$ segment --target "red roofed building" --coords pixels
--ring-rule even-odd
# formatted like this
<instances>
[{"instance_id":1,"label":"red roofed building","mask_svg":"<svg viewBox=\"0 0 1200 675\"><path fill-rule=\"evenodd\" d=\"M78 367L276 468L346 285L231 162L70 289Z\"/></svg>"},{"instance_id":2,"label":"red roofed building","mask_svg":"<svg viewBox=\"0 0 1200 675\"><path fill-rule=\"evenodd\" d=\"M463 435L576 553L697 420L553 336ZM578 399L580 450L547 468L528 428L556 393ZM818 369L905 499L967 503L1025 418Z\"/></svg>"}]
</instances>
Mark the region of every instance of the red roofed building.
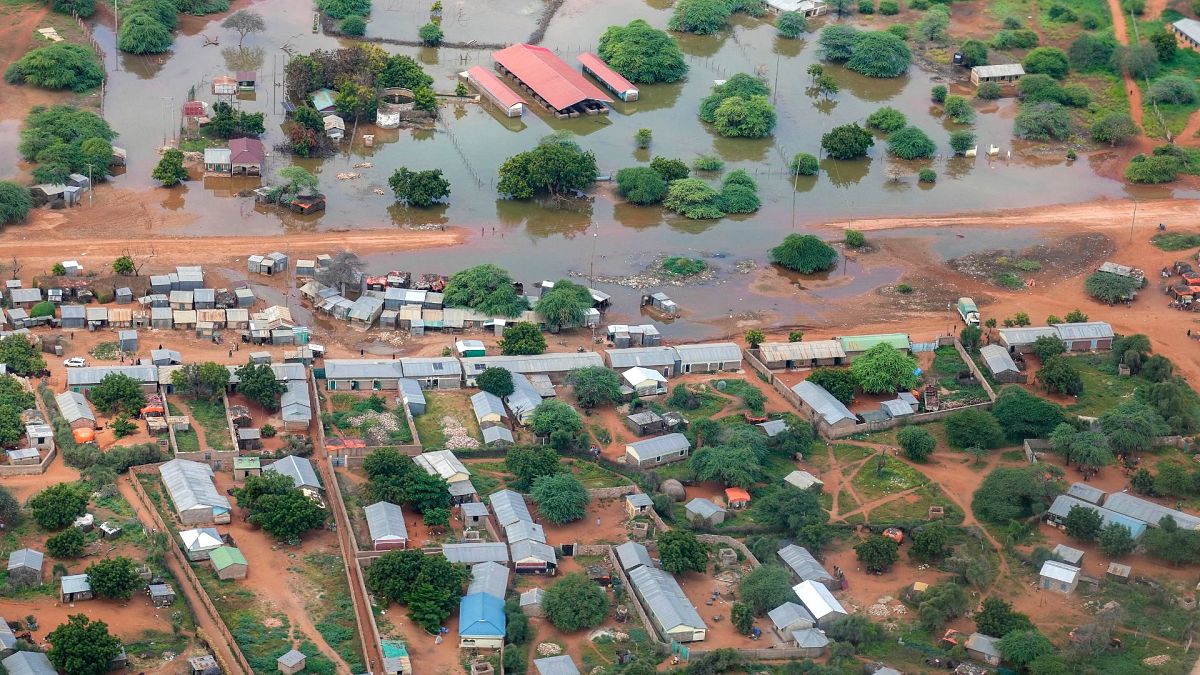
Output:
<instances>
[{"instance_id":1,"label":"red roofed building","mask_svg":"<svg viewBox=\"0 0 1200 675\"><path fill-rule=\"evenodd\" d=\"M481 66L476 65L466 71L466 80L478 90L481 96L496 105L507 117L518 117L522 115L524 110L524 102L522 98L492 72Z\"/></svg>"},{"instance_id":2,"label":"red roofed building","mask_svg":"<svg viewBox=\"0 0 1200 675\"><path fill-rule=\"evenodd\" d=\"M188 101L183 104L183 115L186 117L202 117L206 115L205 104L201 101Z\"/></svg>"},{"instance_id":3,"label":"red roofed building","mask_svg":"<svg viewBox=\"0 0 1200 675\"><path fill-rule=\"evenodd\" d=\"M606 114L612 99L551 51L542 47L525 44L517 44L493 53L497 68L502 74L512 76L540 102L562 117L577 116L581 114Z\"/></svg>"},{"instance_id":4,"label":"red roofed building","mask_svg":"<svg viewBox=\"0 0 1200 675\"><path fill-rule=\"evenodd\" d=\"M593 53L583 52L576 57L582 65L584 73L592 75L619 98L626 102L637 101L640 93L636 86L614 70Z\"/></svg>"},{"instance_id":5,"label":"red roofed building","mask_svg":"<svg viewBox=\"0 0 1200 675\"><path fill-rule=\"evenodd\" d=\"M261 141L251 138L239 138L229 141L232 171L233 175L261 175L263 163L265 156L265 149Z\"/></svg>"},{"instance_id":6,"label":"red roofed building","mask_svg":"<svg viewBox=\"0 0 1200 675\"><path fill-rule=\"evenodd\" d=\"M750 495L745 489L738 487L730 487L725 490L726 500L728 508L733 509L742 509L749 505L750 499Z\"/></svg>"}]
</instances>

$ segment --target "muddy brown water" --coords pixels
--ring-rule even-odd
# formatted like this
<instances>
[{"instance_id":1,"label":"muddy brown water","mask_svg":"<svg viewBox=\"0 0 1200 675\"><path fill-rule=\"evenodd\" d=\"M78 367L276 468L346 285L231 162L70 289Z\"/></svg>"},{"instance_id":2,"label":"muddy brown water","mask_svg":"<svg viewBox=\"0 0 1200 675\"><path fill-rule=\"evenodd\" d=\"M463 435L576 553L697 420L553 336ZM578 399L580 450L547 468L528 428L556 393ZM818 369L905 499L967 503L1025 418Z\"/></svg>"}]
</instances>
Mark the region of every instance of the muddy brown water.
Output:
<instances>
[{"instance_id":1,"label":"muddy brown water","mask_svg":"<svg viewBox=\"0 0 1200 675\"><path fill-rule=\"evenodd\" d=\"M732 263L748 258L765 265L768 250L786 234L819 223L870 217L985 210L1131 196L1150 198L1197 196L1196 191L1157 188L1147 193L1095 175L1087 161L1072 162L1012 143L1013 99L990 104L974 125L981 150L993 143L1002 149L997 158L949 158L948 131L958 128L936 117L928 99L934 76L914 66L906 77L878 81L826 64L843 89L830 102L809 94L806 67L817 60L815 33L800 40L782 40L766 21L736 16L733 28L715 36L677 36L690 66L689 79L680 83L643 86L637 103L616 102L610 115L562 121L529 108L520 120L510 120L476 104L444 105L436 129L387 131L359 125L358 134L376 133L375 148L347 142L333 158L300 160L272 150L266 164L268 177L294 162L316 173L330 204L326 213L303 217L257 206L236 194L254 182L209 177L163 193L162 209L184 209L199 216L188 235L267 234L336 229L463 226L471 236L463 247L370 257L370 272L392 268L449 273L467 264L498 263L526 283L568 274L618 276L640 272L657 254L708 256L723 274L706 286L663 289L683 307L684 316L663 329L670 337L697 337L732 331L719 325L724 317L747 312L772 312L786 323L817 320L830 310L823 302L863 292L898 279L899 269L844 267L833 272L857 276L849 282L788 297L764 297L749 290L754 275L735 274ZM559 129L574 132L583 148L595 151L602 174L664 155L689 161L706 152L721 155L728 170L744 169L757 179L764 207L755 214L716 221L689 221L658 209L619 204L608 185L594 191L593 199L559 208L541 203L500 200L495 193L496 170L506 157L530 148L542 137ZM171 53L144 57L116 53L110 16L97 19L96 38L107 53L108 84L104 112L130 155L127 173L115 180L122 187L149 188L158 147L173 136L179 109L192 87L209 102L211 78L245 65L246 54L229 54L237 37L219 27L219 19L185 17ZM820 136L833 126L863 119L882 104L898 108L939 143L940 156L926 163L889 160L881 137L867 160L848 162L823 160L819 177L788 177L786 163L795 152L819 153ZM242 109L267 113L267 148L282 140L282 73L288 55L350 43L311 32L311 14L288 0L264 0L252 6L270 18L268 32L245 39L251 63L260 60L257 91L240 99ZM720 138L694 114L715 80L757 70L772 84L779 122L773 138L758 140ZM593 50L604 25L639 18L664 28L671 12L665 2L567 0L550 22L543 43L572 63L578 51ZM449 41L518 42L536 27L541 2L446 2L443 27ZM395 206L385 179L398 167L443 169L453 188L450 204L424 211ZM482 50L411 48L383 45L389 52L413 54L434 77L437 91L452 92L457 74L475 64L491 65L490 52ZM427 0L376 0L367 35L406 40L426 18ZM601 284L618 302L610 320L641 320L636 308L639 291ZM936 186L917 185L914 173L927 165L940 173ZM633 133L644 126L654 132L651 150L636 150ZM16 129L0 124L0 154L9 155ZM361 172L356 180L336 180L337 172ZM224 47L204 46L205 36L220 37Z\"/></svg>"}]
</instances>

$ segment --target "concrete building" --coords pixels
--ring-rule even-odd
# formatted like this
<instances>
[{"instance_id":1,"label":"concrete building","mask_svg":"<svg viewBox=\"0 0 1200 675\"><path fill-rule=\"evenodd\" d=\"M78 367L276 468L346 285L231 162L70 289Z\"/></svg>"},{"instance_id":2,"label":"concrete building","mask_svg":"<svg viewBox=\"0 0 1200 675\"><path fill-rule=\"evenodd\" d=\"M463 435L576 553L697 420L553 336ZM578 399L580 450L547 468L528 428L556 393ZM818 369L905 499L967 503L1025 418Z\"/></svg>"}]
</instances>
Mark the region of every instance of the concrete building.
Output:
<instances>
[{"instance_id":1,"label":"concrete building","mask_svg":"<svg viewBox=\"0 0 1200 675\"><path fill-rule=\"evenodd\" d=\"M839 587L838 582L815 558L808 550L795 544L791 544L779 550L778 554L798 582L811 581L821 584L832 590Z\"/></svg>"},{"instance_id":2,"label":"concrete building","mask_svg":"<svg viewBox=\"0 0 1200 675\"><path fill-rule=\"evenodd\" d=\"M413 462L431 475L436 475L447 481L454 504L474 501L476 494L475 488L470 480L471 476L469 469L449 450L439 450L418 454L413 457Z\"/></svg>"},{"instance_id":3,"label":"concrete building","mask_svg":"<svg viewBox=\"0 0 1200 675\"><path fill-rule=\"evenodd\" d=\"M1115 335L1111 325L1105 322L1086 322L1082 323L1071 323L1057 324L1052 327L1069 352L1090 351L1105 351L1111 349Z\"/></svg>"},{"instance_id":4,"label":"concrete building","mask_svg":"<svg viewBox=\"0 0 1200 675\"><path fill-rule=\"evenodd\" d=\"M654 466L686 459L689 453L690 445L686 437L680 433L672 433L627 444L625 453L626 463L637 467Z\"/></svg>"},{"instance_id":5,"label":"concrete building","mask_svg":"<svg viewBox=\"0 0 1200 675\"><path fill-rule=\"evenodd\" d=\"M182 523L189 525L215 523L229 523L231 506L226 496L218 492L213 482L214 471L206 464L183 459L174 459L160 465L159 471L168 494Z\"/></svg>"},{"instance_id":6,"label":"concrete building","mask_svg":"<svg viewBox=\"0 0 1200 675\"><path fill-rule=\"evenodd\" d=\"M988 370L994 379L1000 383L1024 383L1027 379L1026 375L1022 373L1007 349L998 344L989 344L980 348L980 354Z\"/></svg>"},{"instance_id":7,"label":"concrete building","mask_svg":"<svg viewBox=\"0 0 1200 675\"><path fill-rule=\"evenodd\" d=\"M689 501L685 507L685 514L690 523L710 526L714 526L723 522L727 513L725 509L707 498L698 497Z\"/></svg>"},{"instance_id":8,"label":"concrete building","mask_svg":"<svg viewBox=\"0 0 1200 675\"><path fill-rule=\"evenodd\" d=\"M596 55L590 52L583 52L576 57L580 63L584 73L590 75L600 82L604 88L611 92L618 98L626 102L636 101L639 97L639 91L637 87L613 69Z\"/></svg>"},{"instance_id":9,"label":"concrete building","mask_svg":"<svg viewBox=\"0 0 1200 675\"><path fill-rule=\"evenodd\" d=\"M23 588L41 584L43 580L43 572L44 556L42 552L27 547L13 551L8 557L7 574L7 582L10 587Z\"/></svg>"},{"instance_id":10,"label":"concrete building","mask_svg":"<svg viewBox=\"0 0 1200 675\"><path fill-rule=\"evenodd\" d=\"M652 498L646 494L641 492L626 495L624 501L625 511L628 517L632 518L649 513L653 506Z\"/></svg>"},{"instance_id":11,"label":"concrete building","mask_svg":"<svg viewBox=\"0 0 1200 675\"><path fill-rule=\"evenodd\" d=\"M320 498L323 489L313 464L309 459L292 455L287 455L264 467L263 471L283 474L291 478L294 486L311 498Z\"/></svg>"},{"instance_id":12,"label":"concrete building","mask_svg":"<svg viewBox=\"0 0 1200 675\"><path fill-rule=\"evenodd\" d=\"M841 365L846 362L846 354L839 340L818 340L816 341L786 342L769 342L760 344L758 350L760 359L770 370L787 370L801 368L810 368Z\"/></svg>"},{"instance_id":13,"label":"concrete building","mask_svg":"<svg viewBox=\"0 0 1200 675\"><path fill-rule=\"evenodd\" d=\"M802 606L794 602L788 601L768 612L768 616L774 630L781 640L787 641L794 631L813 627L817 624L811 614Z\"/></svg>"},{"instance_id":14,"label":"concrete building","mask_svg":"<svg viewBox=\"0 0 1200 675\"><path fill-rule=\"evenodd\" d=\"M828 433L845 431L854 428L858 423L857 418L845 405L822 387L806 380L792 387L792 391L799 397L801 410L820 430L824 430Z\"/></svg>"},{"instance_id":15,"label":"concrete building","mask_svg":"<svg viewBox=\"0 0 1200 675\"><path fill-rule=\"evenodd\" d=\"M385 501L381 501L364 507L368 528L373 550L380 551L407 548L408 538L403 512L400 506Z\"/></svg>"},{"instance_id":16,"label":"concrete building","mask_svg":"<svg viewBox=\"0 0 1200 675\"><path fill-rule=\"evenodd\" d=\"M971 68L970 81L977 87L984 83L993 83L1003 85L1016 83L1026 74L1020 63L1010 63L1008 64L999 64L975 66Z\"/></svg>"},{"instance_id":17,"label":"concrete building","mask_svg":"<svg viewBox=\"0 0 1200 675\"><path fill-rule=\"evenodd\" d=\"M1200 21L1190 18L1183 18L1171 24L1172 30L1176 36L1179 43L1193 50L1200 50Z\"/></svg>"},{"instance_id":18,"label":"concrete building","mask_svg":"<svg viewBox=\"0 0 1200 675\"><path fill-rule=\"evenodd\" d=\"M498 396L486 391L480 391L469 398L478 423L481 429L497 426L502 426L506 424L508 416L502 401Z\"/></svg>"},{"instance_id":19,"label":"concrete building","mask_svg":"<svg viewBox=\"0 0 1200 675\"><path fill-rule=\"evenodd\" d=\"M306 661L306 656L301 652L295 649L294 648L277 658L277 666L278 672L288 675L293 675L305 669Z\"/></svg>"},{"instance_id":20,"label":"concrete building","mask_svg":"<svg viewBox=\"0 0 1200 675\"><path fill-rule=\"evenodd\" d=\"M803 581L792 588L802 604L813 617L818 627L825 627L840 618L849 615L846 610L825 585L812 581Z\"/></svg>"},{"instance_id":21,"label":"concrete building","mask_svg":"<svg viewBox=\"0 0 1200 675\"><path fill-rule=\"evenodd\" d=\"M218 577L223 580L234 579L243 579L247 576L248 568L247 560L238 548L227 546L222 546L210 551L210 561Z\"/></svg>"},{"instance_id":22,"label":"concrete building","mask_svg":"<svg viewBox=\"0 0 1200 675\"><path fill-rule=\"evenodd\" d=\"M478 543L444 544L442 548L443 555L452 563L467 564L475 564L488 561L502 563L508 563L510 559L508 546L501 542L484 542Z\"/></svg>"},{"instance_id":23,"label":"concrete building","mask_svg":"<svg viewBox=\"0 0 1200 675\"><path fill-rule=\"evenodd\" d=\"M476 593L486 593L503 601L507 592L510 573L509 569L506 565L489 561L471 565L471 578L466 593L468 595Z\"/></svg>"},{"instance_id":24,"label":"concrete building","mask_svg":"<svg viewBox=\"0 0 1200 675\"><path fill-rule=\"evenodd\" d=\"M502 75L511 77L533 96L534 100L561 118L574 117L581 115L605 114L613 100L550 50L544 47L525 44L515 44L492 54L497 69Z\"/></svg>"},{"instance_id":25,"label":"concrete building","mask_svg":"<svg viewBox=\"0 0 1200 675\"><path fill-rule=\"evenodd\" d=\"M1058 543L1051 551L1055 558L1064 563L1076 567L1081 567L1084 556L1084 551Z\"/></svg>"},{"instance_id":26,"label":"concrete building","mask_svg":"<svg viewBox=\"0 0 1200 675\"><path fill-rule=\"evenodd\" d=\"M506 631L506 617L504 611L504 601L486 593L474 593L463 597L460 601L459 622L460 649L501 649Z\"/></svg>"},{"instance_id":27,"label":"concrete building","mask_svg":"<svg viewBox=\"0 0 1200 675\"><path fill-rule=\"evenodd\" d=\"M1043 565L1039 574L1040 587L1045 590L1050 590L1068 595L1073 593L1079 581L1080 569L1076 567L1052 560L1048 560Z\"/></svg>"},{"instance_id":28,"label":"concrete building","mask_svg":"<svg viewBox=\"0 0 1200 675\"><path fill-rule=\"evenodd\" d=\"M737 371L742 368L742 356L740 347L735 343L705 343L701 344L681 345L674 347L681 373L708 373Z\"/></svg>"},{"instance_id":29,"label":"concrete building","mask_svg":"<svg viewBox=\"0 0 1200 675\"><path fill-rule=\"evenodd\" d=\"M810 627L793 631L790 636L795 648L800 651L800 656L807 658L818 658L822 656L829 644L829 640L822 630Z\"/></svg>"},{"instance_id":30,"label":"concrete building","mask_svg":"<svg viewBox=\"0 0 1200 675\"><path fill-rule=\"evenodd\" d=\"M224 545L224 541L218 531L214 528L197 528L188 530L184 530L179 533L185 554L189 560L194 562L209 559L211 551Z\"/></svg>"},{"instance_id":31,"label":"concrete building","mask_svg":"<svg viewBox=\"0 0 1200 675\"><path fill-rule=\"evenodd\" d=\"M463 74L467 81L480 93L481 97L495 105L505 117L520 117L524 111L524 100L498 77L492 72L481 66L477 65L470 68Z\"/></svg>"},{"instance_id":32,"label":"concrete building","mask_svg":"<svg viewBox=\"0 0 1200 675\"><path fill-rule=\"evenodd\" d=\"M64 603L70 603L92 599L94 596L87 574L76 574L72 575L63 576L60 581L60 600Z\"/></svg>"},{"instance_id":33,"label":"concrete building","mask_svg":"<svg viewBox=\"0 0 1200 675\"><path fill-rule=\"evenodd\" d=\"M51 663L45 653L34 651L17 651L0 661L9 675L57 675L57 671Z\"/></svg>"},{"instance_id":34,"label":"concrete building","mask_svg":"<svg viewBox=\"0 0 1200 675\"><path fill-rule=\"evenodd\" d=\"M628 575L635 594L642 604L663 641L690 642L705 640L707 631L706 625L673 576L662 570L650 566L642 565L630 571Z\"/></svg>"},{"instance_id":35,"label":"concrete building","mask_svg":"<svg viewBox=\"0 0 1200 675\"><path fill-rule=\"evenodd\" d=\"M533 659L533 665L538 675L579 675L580 671L572 659L569 655L564 654L556 656Z\"/></svg>"},{"instance_id":36,"label":"concrete building","mask_svg":"<svg viewBox=\"0 0 1200 675\"><path fill-rule=\"evenodd\" d=\"M963 644L969 657L992 666L998 666L1002 659L997 644L1000 639L976 632L966 638Z\"/></svg>"},{"instance_id":37,"label":"concrete building","mask_svg":"<svg viewBox=\"0 0 1200 675\"><path fill-rule=\"evenodd\" d=\"M615 547L614 551L623 570L628 572L640 566L654 567L653 561L646 547L642 543L631 541L627 541Z\"/></svg>"}]
</instances>

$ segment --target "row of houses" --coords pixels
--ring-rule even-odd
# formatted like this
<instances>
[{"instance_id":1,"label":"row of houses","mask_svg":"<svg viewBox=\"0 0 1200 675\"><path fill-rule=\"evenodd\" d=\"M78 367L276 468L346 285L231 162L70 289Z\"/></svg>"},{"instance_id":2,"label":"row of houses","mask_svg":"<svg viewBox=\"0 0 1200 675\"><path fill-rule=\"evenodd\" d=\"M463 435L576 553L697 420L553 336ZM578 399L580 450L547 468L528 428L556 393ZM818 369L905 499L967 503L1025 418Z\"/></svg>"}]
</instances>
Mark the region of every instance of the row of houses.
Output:
<instances>
[{"instance_id":1,"label":"row of houses","mask_svg":"<svg viewBox=\"0 0 1200 675\"><path fill-rule=\"evenodd\" d=\"M998 343L1011 353L1031 353L1034 342L1040 337L1054 337L1062 342L1067 351L1073 352L1094 351L1105 351L1111 349L1115 334L1110 324L1098 321L1093 322L1065 323L1048 326L1035 326L1004 328L998 330Z\"/></svg>"},{"instance_id":2,"label":"row of houses","mask_svg":"<svg viewBox=\"0 0 1200 675\"><path fill-rule=\"evenodd\" d=\"M1103 491L1083 483L1075 483L1068 489L1067 493L1057 496L1045 514L1045 521L1056 526L1063 526L1072 508L1086 508L1096 511L1101 517L1103 525L1117 523L1129 529L1132 537L1137 540L1148 528L1158 527L1163 518L1172 519L1180 529L1193 530L1200 529L1200 517L1161 505L1125 492L1116 492L1106 495Z\"/></svg>"}]
</instances>

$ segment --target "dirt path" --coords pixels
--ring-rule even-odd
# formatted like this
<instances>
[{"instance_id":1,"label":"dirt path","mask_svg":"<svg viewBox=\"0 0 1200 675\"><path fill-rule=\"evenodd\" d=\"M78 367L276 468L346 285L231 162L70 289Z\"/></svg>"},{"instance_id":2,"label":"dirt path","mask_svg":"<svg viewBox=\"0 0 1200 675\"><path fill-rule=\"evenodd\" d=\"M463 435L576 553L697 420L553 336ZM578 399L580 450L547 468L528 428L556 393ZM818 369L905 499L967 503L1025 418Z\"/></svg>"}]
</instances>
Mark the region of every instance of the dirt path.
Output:
<instances>
[{"instance_id":1,"label":"dirt path","mask_svg":"<svg viewBox=\"0 0 1200 675\"><path fill-rule=\"evenodd\" d=\"M1122 74L1125 89L1129 91L1130 109L1130 114L1135 124L1139 127L1143 127L1143 112L1141 92L1133 78L1126 69ZM1123 13L1119 0L1108 0L1109 9L1112 17L1115 36L1120 45L1128 47L1130 43L1127 30L1126 18Z\"/></svg>"},{"instance_id":2,"label":"dirt path","mask_svg":"<svg viewBox=\"0 0 1200 675\"><path fill-rule=\"evenodd\" d=\"M207 441L206 436L206 432L203 426L197 423L192 423L191 428L196 434L200 448L209 448L213 447ZM188 416L194 421L194 417L191 416L190 408L182 401L182 397L176 396L171 402L173 406L177 407L182 415Z\"/></svg>"},{"instance_id":3,"label":"dirt path","mask_svg":"<svg viewBox=\"0 0 1200 675\"><path fill-rule=\"evenodd\" d=\"M849 512L838 514L837 520L844 520L849 517L862 514L864 518L869 519L870 513L874 508L890 503L919 490L921 486L917 486L878 499L867 503Z\"/></svg>"},{"instance_id":4,"label":"dirt path","mask_svg":"<svg viewBox=\"0 0 1200 675\"><path fill-rule=\"evenodd\" d=\"M217 621L203 609L203 603L198 593L186 579L184 571L175 555L165 555L165 561L172 574L180 581L176 584L186 597L188 605L192 608L197 625L198 632L203 634L211 649L217 653L218 660L230 668L235 668L238 662L229 646L218 637L223 633L218 627ZM121 477L118 481L119 492L128 503L134 506L133 510L143 527L153 530L159 527L149 514L154 513L154 507L140 499L130 483L137 478L131 473Z\"/></svg>"}]
</instances>

